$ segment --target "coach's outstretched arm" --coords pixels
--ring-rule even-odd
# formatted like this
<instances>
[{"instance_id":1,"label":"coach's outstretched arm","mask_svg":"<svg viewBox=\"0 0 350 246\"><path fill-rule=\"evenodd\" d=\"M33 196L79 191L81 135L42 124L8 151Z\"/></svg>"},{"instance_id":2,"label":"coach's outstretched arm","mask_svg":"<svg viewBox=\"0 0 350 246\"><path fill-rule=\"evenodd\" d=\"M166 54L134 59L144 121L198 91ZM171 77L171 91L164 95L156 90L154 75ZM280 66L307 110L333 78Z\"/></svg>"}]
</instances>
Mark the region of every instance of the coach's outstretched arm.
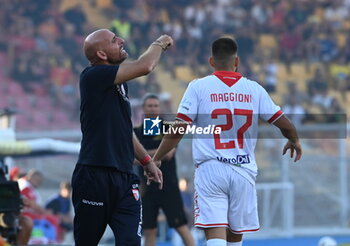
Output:
<instances>
[{"instance_id":1,"label":"coach's outstretched arm","mask_svg":"<svg viewBox=\"0 0 350 246\"><path fill-rule=\"evenodd\" d=\"M296 152L296 156L295 157L294 162L299 161L302 155L302 149L296 129L292 123L290 122L288 118L283 115L282 115L279 119L274 122L274 125L278 127L283 135L285 137L289 140L288 141L284 147L283 150L283 155L288 151L286 150L290 149L290 155L292 159L294 155L294 151Z\"/></svg>"},{"instance_id":2,"label":"coach's outstretched arm","mask_svg":"<svg viewBox=\"0 0 350 246\"><path fill-rule=\"evenodd\" d=\"M163 179L161 170L158 168L152 159L148 154L147 152L141 144L134 133L133 136L133 143L135 155L136 158L140 163L143 167L148 180L147 181L148 184L151 181L159 183L159 188L162 189L163 183Z\"/></svg>"},{"instance_id":3,"label":"coach's outstretched arm","mask_svg":"<svg viewBox=\"0 0 350 246\"><path fill-rule=\"evenodd\" d=\"M138 77L146 75L153 71L153 70L157 65L161 56L162 51L164 51L173 45L173 40L170 36L166 35L161 35L157 40L152 43L149 47L136 61L126 62L120 64L118 72L116 76L115 83L123 83Z\"/></svg>"},{"instance_id":4,"label":"coach's outstretched arm","mask_svg":"<svg viewBox=\"0 0 350 246\"><path fill-rule=\"evenodd\" d=\"M167 153L176 147L177 145L181 140L184 134L179 133L185 131L171 131L172 133L168 134L164 135L164 136L154 156L153 157L154 162L160 167L161 161ZM179 128L185 128L189 125L188 124L177 121L177 123L172 127ZM177 132L175 133L172 132Z\"/></svg>"}]
</instances>

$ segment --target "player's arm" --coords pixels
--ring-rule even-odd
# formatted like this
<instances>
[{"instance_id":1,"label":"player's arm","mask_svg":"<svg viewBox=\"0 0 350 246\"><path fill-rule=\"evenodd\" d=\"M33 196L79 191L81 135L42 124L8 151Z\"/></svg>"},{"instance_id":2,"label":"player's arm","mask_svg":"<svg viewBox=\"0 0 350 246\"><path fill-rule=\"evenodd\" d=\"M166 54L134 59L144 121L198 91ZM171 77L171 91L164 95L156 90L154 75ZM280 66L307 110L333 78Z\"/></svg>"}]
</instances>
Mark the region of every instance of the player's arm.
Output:
<instances>
[{"instance_id":1,"label":"player's arm","mask_svg":"<svg viewBox=\"0 0 350 246\"><path fill-rule=\"evenodd\" d=\"M299 140L297 132L294 126L283 113L280 109L280 107L276 105L268 94L265 89L258 85L260 96L259 113L262 118L263 119L271 124L273 124L279 128L283 136L289 140L286 144L283 149L283 156L290 148L291 158L293 158L295 150L296 154L294 161L298 161L301 157L302 153L302 149Z\"/></svg>"},{"instance_id":2,"label":"player's arm","mask_svg":"<svg viewBox=\"0 0 350 246\"><path fill-rule=\"evenodd\" d=\"M273 124L279 128L283 136L288 139L288 141L284 147L283 150L283 155L288 151L286 150L290 149L290 154L293 159L294 151L296 152L296 156L295 157L294 162L298 161L301 158L302 154L302 149L296 129L294 125L290 122L288 118L283 115L278 119L273 123Z\"/></svg>"},{"instance_id":3,"label":"player's arm","mask_svg":"<svg viewBox=\"0 0 350 246\"><path fill-rule=\"evenodd\" d=\"M146 75L153 71L153 70L157 65L161 56L162 51L168 48L173 45L173 41L171 37L167 35L161 35L157 40L152 43L149 47L136 61L126 62L120 65L116 76L115 83L122 83L133 79L142 76Z\"/></svg>"},{"instance_id":4,"label":"player's arm","mask_svg":"<svg viewBox=\"0 0 350 246\"><path fill-rule=\"evenodd\" d=\"M174 148L172 149L166 154L162 160L169 160L175 155L176 149L177 148ZM152 150L147 150L147 151L150 156L154 156L157 150L158 149L150 149Z\"/></svg>"},{"instance_id":5,"label":"player's arm","mask_svg":"<svg viewBox=\"0 0 350 246\"><path fill-rule=\"evenodd\" d=\"M133 135L133 144L135 156L136 158L143 167L146 175L148 179L147 184L151 181L159 183L159 188L162 189L163 181L162 174L161 170L157 167L155 163L141 144L137 138L136 134L134 132Z\"/></svg>"},{"instance_id":6,"label":"player's arm","mask_svg":"<svg viewBox=\"0 0 350 246\"><path fill-rule=\"evenodd\" d=\"M175 148L181 140L184 134L185 130L175 130L170 133L164 136L159 147L158 148L153 158L156 163L159 163L162 159L166 157L166 155L170 153L171 151L175 151ZM180 121L176 121L176 124L172 127L178 129L176 128L181 128L185 129L188 125L188 123L183 123Z\"/></svg>"}]
</instances>

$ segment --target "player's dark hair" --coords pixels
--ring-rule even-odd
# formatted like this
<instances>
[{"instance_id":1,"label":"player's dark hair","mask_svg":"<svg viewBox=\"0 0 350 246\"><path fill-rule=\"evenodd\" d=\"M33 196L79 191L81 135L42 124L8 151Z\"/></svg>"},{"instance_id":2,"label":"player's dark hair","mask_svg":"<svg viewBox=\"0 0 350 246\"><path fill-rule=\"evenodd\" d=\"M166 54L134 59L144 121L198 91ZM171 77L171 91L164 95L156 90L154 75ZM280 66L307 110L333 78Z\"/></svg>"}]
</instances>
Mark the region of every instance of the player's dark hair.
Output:
<instances>
[{"instance_id":1,"label":"player's dark hair","mask_svg":"<svg viewBox=\"0 0 350 246\"><path fill-rule=\"evenodd\" d=\"M144 106L147 100L150 99L157 99L158 101L160 100L158 96L156 94L152 94L150 93L148 94L147 94L144 96L142 102L143 100L142 106Z\"/></svg>"},{"instance_id":2,"label":"player's dark hair","mask_svg":"<svg viewBox=\"0 0 350 246\"><path fill-rule=\"evenodd\" d=\"M234 58L237 54L238 47L236 42L233 38L225 37L221 37L213 42L212 47L212 56L215 62L218 67L225 68L229 66L234 60Z\"/></svg>"}]
</instances>

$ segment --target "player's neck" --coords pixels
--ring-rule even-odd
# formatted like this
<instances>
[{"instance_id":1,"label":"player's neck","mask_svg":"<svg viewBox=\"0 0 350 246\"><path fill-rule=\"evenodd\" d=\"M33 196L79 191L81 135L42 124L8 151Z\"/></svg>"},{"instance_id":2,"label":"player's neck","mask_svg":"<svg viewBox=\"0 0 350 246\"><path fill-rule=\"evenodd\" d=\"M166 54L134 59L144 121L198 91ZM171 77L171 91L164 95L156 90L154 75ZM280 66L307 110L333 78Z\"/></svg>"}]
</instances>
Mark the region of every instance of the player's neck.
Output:
<instances>
[{"instance_id":1,"label":"player's neck","mask_svg":"<svg viewBox=\"0 0 350 246\"><path fill-rule=\"evenodd\" d=\"M215 72L220 71L236 72L237 72L237 67L216 67L214 68Z\"/></svg>"}]
</instances>

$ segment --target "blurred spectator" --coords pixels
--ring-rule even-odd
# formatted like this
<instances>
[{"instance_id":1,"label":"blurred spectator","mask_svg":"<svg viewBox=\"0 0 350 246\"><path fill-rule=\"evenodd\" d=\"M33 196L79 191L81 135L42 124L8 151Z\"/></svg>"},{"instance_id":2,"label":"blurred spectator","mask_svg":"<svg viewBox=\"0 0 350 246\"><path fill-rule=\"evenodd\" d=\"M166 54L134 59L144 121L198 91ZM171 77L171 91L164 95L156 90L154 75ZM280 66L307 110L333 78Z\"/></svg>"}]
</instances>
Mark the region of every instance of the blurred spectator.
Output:
<instances>
[{"instance_id":1,"label":"blurred spectator","mask_svg":"<svg viewBox=\"0 0 350 246\"><path fill-rule=\"evenodd\" d=\"M313 77L307 82L308 92L309 96L312 97L313 97L316 92L319 88L327 87L327 78L326 78L324 70L320 68L317 68L314 73Z\"/></svg>"},{"instance_id":2,"label":"blurred spectator","mask_svg":"<svg viewBox=\"0 0 350 246\"><path fill-rule=\"evenodd\" d=\"M241 28L240 31L237 32L237 36L235 38L237 43L239 47L239 56L242 57L246 57L244 58L251 56L254 52L255 45L254 45L256 41L253 37L253 33L249 31L249 30L245 28Z\"/></svg>"},{"instance_id":3,"label":"blurred spectator","mask_svg":"<svg viewBox=\"0 0 350 246\"><path fill-rule=\"evenodd\" d=\"M265 62L265 63L263 66L263 72L265 76L264 83L264 88L265 88L267 92L274 92L276 91L277 79L277 70L278 68L276 63L270 58Z\"/></svg>"},{"instance_id":4,"label":"blurred spectator","mask_svg":"<svg viewBox=\"0 0 350 246\"><path fill-rule=\"evenodd\" d=\"M111 24L111 31L116 33L116 35L126 40L127 40L130 38L131 28L131 24L129 21L125 12L121 12L117 18L112 21Z\"/></svg>"},{"instance_id":5,"label":"blurred spectator","mask_svg":"<svg viewBox=\"0 0 350 246\"><path fill-rule=\"evenodd\" d=\"M337 29L341 28L342 24L343 21L349 17L349 8L345 6L344 7L343 1L339 0L334 0L330 2L330 6L327 8L326 9L324 14L325 20L329 21L331 23L332 27Z\"/></svg>"},{"instance_id":6,"label":"blurred spectator","mask_svg":"<svg viewBox=\"0 0 350 246\"><path fill-rule=\"evenodd\" d=\"M338 51L334 33L333 33L330 31L329 31L319 35L320 56L322 62L329 62L337 55Z\"/></svg>"},{"instance_id":7,"label":"blurred spectator","mask_svg":"<svg viewBox=\"0 0 350 246\"><path fill-rule=\"evenodd\" d=\"M323 109L327 110L331 107L333 100L333 99L328 93L328 88L326 84L321 84L323 85L319 87L314 89L314 91L313 96L311 100L313 104L321 106Z\"/></svg>"},{"instance_id":8,"label":"blurred spectator","mask_svg":"<svg viewBox=\"0 0 350 246\"><path fill-rule=\"evenodd\" d=\"M47 228L47 234L43 233L40 237L40 242L50 243L55 243L59 241L59 229L58 218L52 214L49 210L47 210L41 205L42 203L40 195L37 189L41 184L43 180L43 174L39 171L34 169L30 169L26 175L18 180L18 182L24 206L23 211L21 215L26 216L32 219L34 225L33 232L46 230L43 227ZM48 230L48 228L52 228L52 231Z\"/></svg>"},{"instance_id":9,"label":"blurred spectator","mask_svg":"<svg viewBox=\"0 0 350 246\"><path fill-rule=\"evenodd\" d=\"M17 181L19 178L20 172L20 168L16 166L15 166L11 168L9 172L9 176L10 180L15 181Z\"/></svg>"},{"instance_id":10,"label":"blurred spectator","mask_svg":"<svg viewBox=\"0 0 350 246\"><path fill-rule=\"evenodd\" d=\"M84 34L84 26L87 20L85 14L81 5L79 4L72 8L67 10L64 14L65 19L69 22L75 26L75 31L76 29L77 34L82 35Z\"/></svg>"},{"instance_id":11,"label":"blurred spectator","mask_svg":"<svg viewBox=\"0 0 350 246\"><path fill-rule=\"evenodd\" d=\"M305 117L305 111L303 107L300 103L295 96L290 96L287 104L283 106L283 111L293 123L296 127L300 126L303 122L303 120Z\"/></svg>"},{"instance_id":12,"label":"blurred spectator","mask_svg":"<svg viewBox=\"0 0 350 246\"><path fill-rule=\"evenodd\" d=\"M287 87L287 93L283 95L283 103L284 105L289 103L290 101L290 97L294 97L297 103L301 104L307 102L309 99L305 92L301 91L298 90L297 87L296 83L292 81L286 81Z\"/></svg>"},{"instance_id":13,"label":"blurred spectator","mask_svg":"<svg viewBox=\"0 0 350 246\"><path fill-rule=\"evenodd\" d=\"M63 235L61 235L61 239L62 238L64 237L64 233L72 230L73 228L73 218L70 213L71 209L71 187L69 182L61 182L60 187L59 193L54 197L47 202L45 206L46 209L50 211L59 218L60 227L61 227Z\"/></svg>"},{"instance_id":14,"label":"blurred spectator","mask_svg":"<svg viewBox=\"0 0 350 246\"><path fill-rule=\"evenodd\" d=\"M21 194L27 201L26 203L27 207L25 207L24 212L27 214L51 214L46 209L41 206L42 202L41 197L37 189L41 184L43 180L43 174L39 171L31 168L25 176L19 179L18 178L18 182Z\"/></svg>"},{"instance_id":15,"label":"blurred spectator","mask_svg":"<svg viewBox=\"0 0 350 246\"><path fill-rule=\"evenodd\" d=\"M153 73L152 73L148 76L147 76L145 84L145 89L147 93L158 94L161 92L161 88L158 82L155 74Z\"/></svg>"},{"instance_id":16,"label":"blurred spectator","mask_svg":"<svg viewBox=\"0 0 350 246\"><path fill-rule=\"evenodd\" d=\"M344 123L345 119L346 121L346 116L344 111L340 105L337 99L332 99L331 105L327 108L325 112L327 119L327 123Z\"/></svg>"}]
</instances>

